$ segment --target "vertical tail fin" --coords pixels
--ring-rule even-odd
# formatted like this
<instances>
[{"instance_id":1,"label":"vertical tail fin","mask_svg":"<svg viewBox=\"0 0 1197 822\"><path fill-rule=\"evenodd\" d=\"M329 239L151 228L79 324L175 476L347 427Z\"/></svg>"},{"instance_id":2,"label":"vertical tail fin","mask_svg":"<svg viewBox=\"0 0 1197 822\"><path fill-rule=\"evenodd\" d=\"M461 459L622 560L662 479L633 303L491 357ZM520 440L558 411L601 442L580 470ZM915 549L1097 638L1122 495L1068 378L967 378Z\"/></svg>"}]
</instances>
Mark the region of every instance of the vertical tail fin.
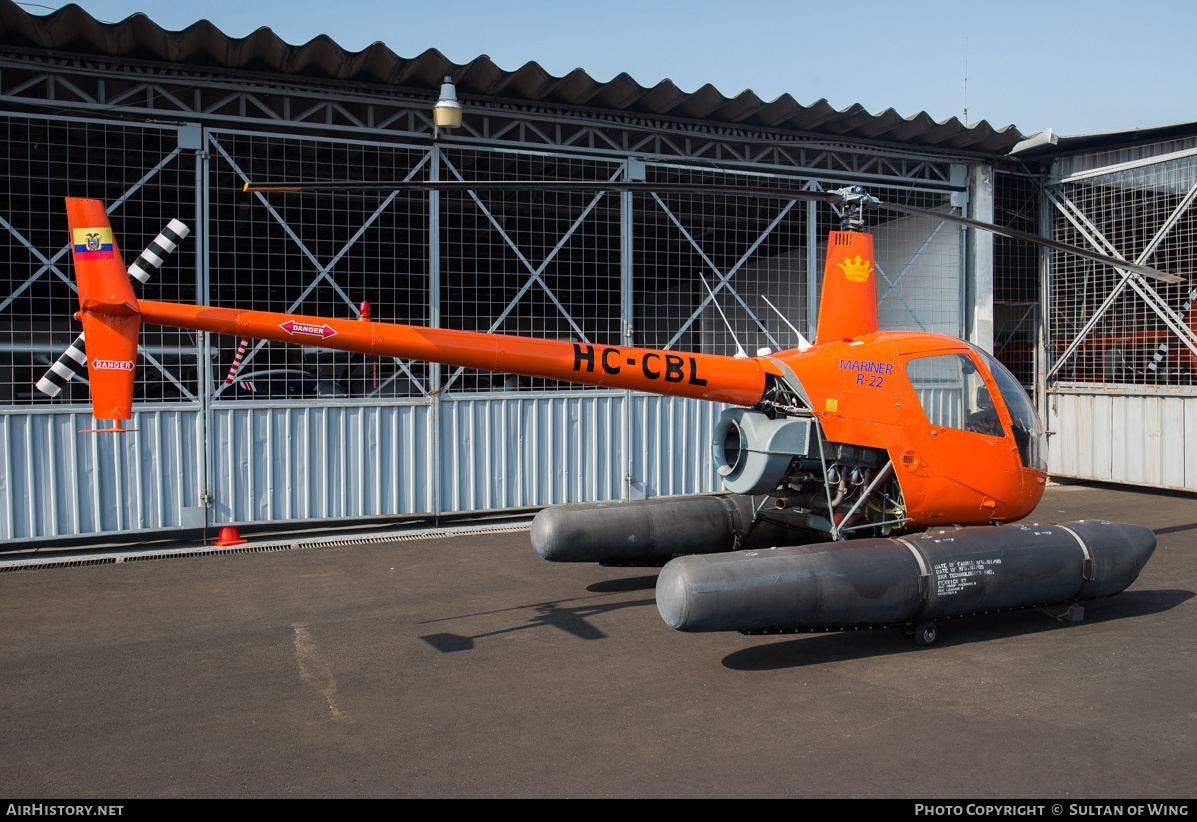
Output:
<instances>
[{"instance_id":1,"label":"vertical tail fin","mask_svg":"<svg viewBox=\"0 0 1197 822\"><path fill-rule=\"evenodd\" d=\"M815 344L841 339L854 338L879 330L875 263L872 235L856 232L832 231L829 236Z\"/></svg>"},{"instance_id":2,"label":"vertical tail fin","mask_svg":"<svg viewBox=\"0 0 1197 822\"><path fill-rule=\"evenodd\" d=\"M66 202L76 280L79 290L80 312L87 349L87 361L94 417L103 420L125 420L130 419L138 336L141 314L103 205L100 201L68 198Z\"/></svg>"}]
</instances>

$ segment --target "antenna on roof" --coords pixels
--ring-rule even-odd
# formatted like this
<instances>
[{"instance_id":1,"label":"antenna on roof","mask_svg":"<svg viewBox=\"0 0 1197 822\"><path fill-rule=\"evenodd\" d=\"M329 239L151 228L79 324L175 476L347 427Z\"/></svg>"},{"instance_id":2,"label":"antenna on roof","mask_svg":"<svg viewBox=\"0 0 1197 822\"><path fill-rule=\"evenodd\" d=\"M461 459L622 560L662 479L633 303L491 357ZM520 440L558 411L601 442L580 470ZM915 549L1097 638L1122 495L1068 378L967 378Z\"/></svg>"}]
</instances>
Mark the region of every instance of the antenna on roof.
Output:
<instances>
[{"instance_id":1,"label":"antenna on roof","mask_svg":"<svg viewBox=\"0 0 1197 822\"><path fill-rule=\"evenodd\" d=\"M733 356L737 358L747 358L748 354L744 350L739 341L731 325L719 304L714 293L700 270L696 272L703 284L710 295L712 303L721 317L736 346L736 352Z\"/></svg>"},{"instance_id":2,"label":"antenna on roof","mask_svg":"<svg viewBox=\"0 0 1197 822\"><path fill-rule=\"evenodd\" d=\"M768 299L761 294L761 299L774 311L791 330L798 339L798 350L804 350L813 346Z\"/></svg>"}]
</instances>

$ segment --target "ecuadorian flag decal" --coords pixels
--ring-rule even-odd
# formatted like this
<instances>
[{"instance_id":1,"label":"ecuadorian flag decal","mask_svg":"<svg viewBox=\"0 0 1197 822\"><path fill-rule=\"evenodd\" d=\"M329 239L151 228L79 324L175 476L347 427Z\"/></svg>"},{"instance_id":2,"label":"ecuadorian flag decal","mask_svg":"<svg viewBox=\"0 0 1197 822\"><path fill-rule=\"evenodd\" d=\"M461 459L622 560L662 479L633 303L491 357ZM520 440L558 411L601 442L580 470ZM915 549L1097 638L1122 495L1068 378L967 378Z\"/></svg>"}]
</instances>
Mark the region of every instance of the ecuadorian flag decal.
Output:
<instances>
[{"instance_id":1,"label":"ecuadorian flag decal","mask_svg":"<svg viewBox=\"0 0 1197 822\"><path fill-rule=\"evenodd\" d=\"M113 233L110 227L96 227L92 228L76 228L72 230L72 235L74 255L77 260L93 260L112 259L114 255L114 246Z\"/></svg>"}]
</instances>

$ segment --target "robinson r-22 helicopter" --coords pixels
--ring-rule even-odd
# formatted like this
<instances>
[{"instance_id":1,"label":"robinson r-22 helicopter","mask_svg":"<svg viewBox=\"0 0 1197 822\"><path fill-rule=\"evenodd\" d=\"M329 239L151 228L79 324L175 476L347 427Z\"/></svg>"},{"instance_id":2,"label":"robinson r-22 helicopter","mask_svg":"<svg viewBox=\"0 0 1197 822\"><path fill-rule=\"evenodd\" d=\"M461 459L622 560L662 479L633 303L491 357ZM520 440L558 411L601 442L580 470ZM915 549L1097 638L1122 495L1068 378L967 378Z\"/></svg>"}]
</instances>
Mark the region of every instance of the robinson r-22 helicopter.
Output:
<instances>
[{"instance_id":1,"label":"robinson r-22 helicopter","mask_svg":"<svg viewBox=\"0 0 1197 822\"><path fill-rule=\"evenodd\" d=\"M937 640L936 620L982 612L1066 603L1117 594L1133 582L1156 546L1153 533L1139 526L1102 522L1046 526L1009 525L1032 512L1045 491L1044 433L1031 402L1015 378L988 353L950 336L879 330L873 237L863 230L865 211L877 208L946 220L1032 242L1168 282L1182 278L1084 249L963 217L878 201L857 186L822 192L701 185L601 182L406 182L246 185L246 191L401 189L480 190L677 190L830 202L841 210L840 230L830 232L815 339L792 349L750 357L625 347L151 301L135 297L101 202L68 198L67 206L94 415L119 432L131 409L140 323L459 366L726 403L713 437L714 463L730 494L551 507L538 514L531 531L534 548L548 560L661 565L656 598L663 619L679 630L793 631L901 625L922 645ZM51 369L65 379L82 356L80 343ZM164 252L160 236L151 260L160 265ZM182 237L170 230L166 252ZM945 526L985 526L935 532Z\"/></svg>"}]
</instances>

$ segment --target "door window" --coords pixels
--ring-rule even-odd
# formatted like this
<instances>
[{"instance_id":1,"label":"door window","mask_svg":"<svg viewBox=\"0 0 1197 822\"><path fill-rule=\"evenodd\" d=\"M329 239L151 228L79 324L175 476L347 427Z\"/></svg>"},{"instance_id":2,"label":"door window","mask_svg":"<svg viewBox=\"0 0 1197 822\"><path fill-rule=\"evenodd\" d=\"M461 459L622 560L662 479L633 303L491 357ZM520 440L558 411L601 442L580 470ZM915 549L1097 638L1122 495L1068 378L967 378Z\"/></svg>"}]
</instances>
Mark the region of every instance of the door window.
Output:
<instances>
[{"instance_id":1,"label":"door window","mask_svg":"<svg viewBox=\"0 0 1197 822\"><path fill-rule=\"evenodd\" d=\"M994 437L1004 437L1005 433L989 390L971 358L964 354L954 353L910 360L906 366L907 374L928 421L931 425L972 432Z\"/></svg>"}]
</instances>

